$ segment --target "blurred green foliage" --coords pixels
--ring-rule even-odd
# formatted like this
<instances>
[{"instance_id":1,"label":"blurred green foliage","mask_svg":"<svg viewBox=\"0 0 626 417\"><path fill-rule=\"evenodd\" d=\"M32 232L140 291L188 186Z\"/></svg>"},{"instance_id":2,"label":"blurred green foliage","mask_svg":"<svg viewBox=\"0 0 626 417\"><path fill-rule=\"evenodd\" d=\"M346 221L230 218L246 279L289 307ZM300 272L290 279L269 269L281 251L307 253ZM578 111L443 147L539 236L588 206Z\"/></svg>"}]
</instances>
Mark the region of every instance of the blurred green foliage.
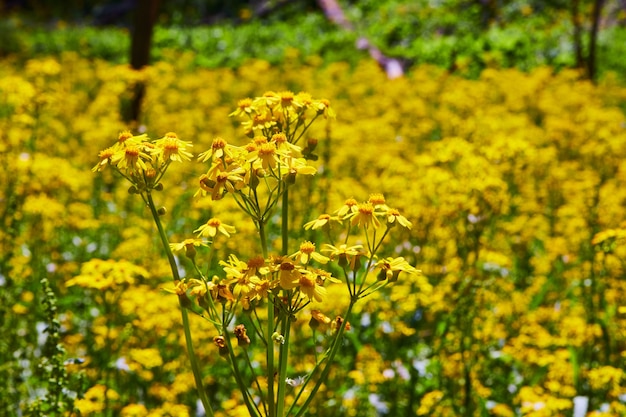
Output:
<instances>
[{"instance_id":1,"label":"blurred green foliage","mask_svg":"<svg viewBox=\"0 0 626 417\"><path fill-rule=\"evenodd\" d=\"M267 2L263 8L259 2L214 2L184 1L163 2L154 34L152 60L161 60L167 49L188 50L197 53L197 65L204 67L239 67L247 58L260 58L275 64L283 61L288 48L297 48L302 56L319 56L327 62L346 61L353 64L364 57L367 53L356 48L357 39L363 35L388 56L399 58L408 66L420 64L436 64L473 78L486 68L516 68L526 71L547 64L559 69L576 65L574 31L569 2L497 1L478 2L463 0L418 1L396 0L374 1L339 1L355 30L347 31L329 22L313 1ZM39 18L48 17L46 24L33 24L33 13L21 13L0 22L0 55L40 56L72 50L85 57L105 59L117 63L128 62L130 38L129 19L133 8L114 9L114 5L123 6L128 2L85 2L83 20L75 20L76 13L58 11L38 12ZM598 65L601 74L610 71L626 75L626 65L623 58L626 13L620 10L617 3L608 1L605 6L598 46ZM590 26L589 17L592 1L580 0L581 27L586 32ZM582 47L585 52L589 48L587 33L583 33ZM113 24L109 26L90 26L101 21ZM49 20L55 12L62 20Z\"/></svg>"}]
</instances>

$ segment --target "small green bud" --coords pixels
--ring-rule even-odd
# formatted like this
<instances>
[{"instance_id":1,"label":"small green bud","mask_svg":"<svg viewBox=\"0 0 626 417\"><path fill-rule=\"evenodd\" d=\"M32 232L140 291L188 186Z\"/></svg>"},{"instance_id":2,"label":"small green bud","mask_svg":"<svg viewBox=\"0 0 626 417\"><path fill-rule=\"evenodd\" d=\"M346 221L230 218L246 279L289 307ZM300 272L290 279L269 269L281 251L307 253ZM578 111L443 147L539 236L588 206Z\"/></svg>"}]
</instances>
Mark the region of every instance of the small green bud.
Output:
<instances>
[{"instance_id":1,"label":"small green bud","mask_svg":"<svg viewBox=\"0 0 626 417\"><path fill-rule=\"evenodd\" d=\"M167 209L165 207L161 207L157 210L157 214L160 216L162 216L166 214L167 213Z\"/></svg>"}]
</instances>

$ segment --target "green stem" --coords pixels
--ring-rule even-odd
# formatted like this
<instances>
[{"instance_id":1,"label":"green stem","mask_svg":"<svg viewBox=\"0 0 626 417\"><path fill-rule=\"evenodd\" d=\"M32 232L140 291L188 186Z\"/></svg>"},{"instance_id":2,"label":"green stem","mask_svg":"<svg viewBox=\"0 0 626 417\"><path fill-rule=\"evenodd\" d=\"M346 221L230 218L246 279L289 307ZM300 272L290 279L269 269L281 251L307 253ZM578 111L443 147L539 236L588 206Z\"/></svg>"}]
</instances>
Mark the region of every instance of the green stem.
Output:
<instances>
[{"instance_id":1,"label":"green stem","mask_svg":"<svg viewBox=\"0 0 626 417\"><path fill-rule=\"evenodd\" d=\"M229 322L224 314L222 319L223 321L223 336L226 342L228 351L229 359L235 379L251 417L260 417L260 412L244 382L243 377L236 362L236 358L234 353L233 346L226 328ZM243 355L247 355L246 351Z\"/></svg>"},{"instance_id":2,"label":"green stem","mask_svg":"<svg viewBox=\"0 0 626 417\"><path fill-rule=\"evenodd\" d=\"M277 413L277 417L283 417L285 408L286 378L287 380L287 368L290 339L290 330L291 326L290 315L284 317L283 326L283 331L284 343L280 346L279 361L278 386Z\"/></svg>"},{"instance_id":3,"label":"green stem","mask_svg":"<svg viewBox=\"0 0 626 417\"><path fill-rule=\"evenodd\" d=\"M307 398L294 417L300 417L304 415L309 405L322 385L328 377L330 370L332 364L341 344L346 325L348 323L348 319L357 300L357 297L352 297L342 323L338 330L328 355L323 369L313 388L310 392ZM303 393L310 378L321 364L321 362L319 362L311 373L309 378L302 386L295 398L286 415L289 416L292 410L296 404L301 394Z\"/></svg>"},{"instance_id":4,"label":"green stem","mask_svg":"<svg viewBox=\"0 0 626 417\"><path fill-rule=\"evenodd\" d=\"M268 386L267 397L267 407L269 411L268 417L276 417L274 390L274 343L272 339L272 335L274 331L273 325L274 321L274 304L271 297L268 297L267 310L267 328L266 332L267 342L266 360L267 364L267 382ZM263 256L267 260L268 250L265 229L265 221L263 217L257 221L262 248Z\"/></svg>"},{"instance_id":5,"label":"green stem","mask_svg":"<svg viewBox=\"0 0 626 417\"><path fill-rule=\"evenodd\" d=\"M179 303L181 308L182 320L186 343L186 346L199 396L208 417L213 417L214 414L203 385L200 367L195 354L192 342L192 338L187 310L184 306L179 296ZM146 192L146 199L159 233L160 238L167 256L174 279L176 281L180 280L178 268L158 213L150 192Z\"/></svg>"},{"instance_id":6,"label":"green stem","mask_svg":"<svg viewBox=\"0 0 626 417\"><path fill-rule=\"evenodd\" d=\"M282 197L282 210L281 217L282 225L281 223L282 246L282 255L289 255L289 250L288 246L289 242L289 216L288 218L289 211L289 207L288 205L289 201L288 188L286 187L283 192Z\"/></svg>"}]
</instances>

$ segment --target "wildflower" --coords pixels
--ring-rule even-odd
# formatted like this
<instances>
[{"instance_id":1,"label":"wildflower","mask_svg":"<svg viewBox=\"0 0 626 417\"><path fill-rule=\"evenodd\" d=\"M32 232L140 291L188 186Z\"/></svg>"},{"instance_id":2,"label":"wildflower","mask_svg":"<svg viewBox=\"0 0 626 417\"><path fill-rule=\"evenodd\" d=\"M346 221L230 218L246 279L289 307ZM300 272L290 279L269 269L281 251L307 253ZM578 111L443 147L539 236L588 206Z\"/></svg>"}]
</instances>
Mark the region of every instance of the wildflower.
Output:
<instances>
[{"instance_id":1,"label":"wildflower","mask_svg":"<svg viewBox=\"0 0 626 417\"><path fill-rule=\"evenodd\" d=\"M344 318L340 316L336 316L335 320L332 321L331 326L333 332L335 332L340 329L344 322ZM347 331L351 330L351 326L349 322L345 322L345 330Z\"/></svg>"},{"instance_id":2,"label":"wildflower","mask_svg":"<svg viewBox=\"0 0 626 417\"><path fill-rule=\"evenodd\" d=\"M189 238L191 239L186 239L182 242L178 243L170 243L170 248L174 251L180 251L184 249L186 254L187 258L191 259L195 259L196 252L195 247L203 246L207 247L208 246L205 241L195 238Z\"/></svg>"},{"instance_id":3,"label":"wildflower","mask_svg":"<svg viewBox=\"0 0 626 417\"><path fill-rule=\"evenodd\" d=\"M305 230L310 230L308 229L316 230L325 226L328 225L331 219L331 216L327 214L322 214L316 219L312 221L308 222L304 225Z\"/></svg>"},{"instance_id":4,"label":"wildflower","mask_svg":"<svg viewBox=\"0 0 626 417\"><path fill-rule=\"evenodd\" d=\"M140 170L146 171L148 167L144 161L151 161L152 159L150 155L138 145L129 145L123 149L117 151L111 158L111 164L115 164L119 170L124 170L129 174L133 174Z\"/></svg>"},{"instance_id":5,"label":"wildflower","mask_svg":"<svg viewBox=\"0 0 626 417\"><path fill-rule=\"evenodd\" d=\"M234 283L233 294L238 297L241 296L254 298L255 294L256 285L261 283L261 279L252 272L256 272L256 270L250 270L246 262L240 261L235 255L231 254L228 261L229 262L219 261L227 275L228 282L229 284Z\"/></svg>"},{"instance_id":6,"label":"wildflower","mask_svg":"<svg viewBox=\"0 0 626 417\"><path fill-rule=\"evenodd\" d=\"M315 276L305 270L301 275L298 283L300 292L307 296L310 301L314 300L318 302L322 302L327 293L326 288L319 284Z\"/></svg>"},{"instance_id":7,"label":"wildflower","mask_svg":"<svg viewBox=\"0 0 626 417\"><path fill-rule=\"evenodd\" d=\"M279 276L280 286L285 289L291 289L298 285L299 280L301 275L300 269L291 262L283 259L279 266Z\"/></svg>"},{"instance_id":8,"label":"wildflower","mask_svg":"<svg viewBox=\"0 0 626 417\"><path fill-rule=\"evenodd\" d=\"M203 194L207 193L211 195L212 200L220 200L226 192L234 192L241 189L246 186L243 176L247 172L242 168L236 167L229 171L221 171L216 175L214 180L210 178L210 175L204 174L200 177L200 188L199 192Z\"/></svg>"},{"instance_id":9,"label":"wildflower","mask_svg":"<svg viewBox=\"0 0 626 417\"><path fill-rule=\"evenodd\" d=\"M260 97L255 98L252 105L256 108L262 107L273 108L280 101L280 97L276 93L272 91L267 91Z\"/></svg>"},{"instance_id":10,"label":"wildflower","mask_svg":"<svg viewBox=\"0 0 626 417\"><path fill-rule=\"evenodd\" d=\"M383 194L377 193L373 193L375 194L371 194L368 200L368 203L372 204L376 210L381 210L385 211L389 210L389 208L386 204L385 198Z\"/></svg>"},{"instance_id":11,"label":"wildflower","mask_svg":"<svg viewBox=\"0 0 626 417\"><path fill-rule=\"evenodd\" d=\"M165 136L154 143L155 146L151 153L156 156L158 160L162 160L164 162L175 161L179 162L188 161L194 156L186 149L193 146L190 142L180 140L174 132L168 132Z\"/></svg>"},{"instance_id":12,"label":"wildflower","mask_svg":"<svg viewBox=\"0 0 626 417\"><path fill-rule=\"evenodd\" d=\"M245 98L238 101L236 110L229 114L229 117L237 116L235 117L243 116L248 115L246 116L251 116L252 112L254 111L253 102L251 98Z\"/></svg>"},{"instance_id":13,"label":"wildflower","mask_svg":"<svg viewBox=\"0 0 626 417\"><path fill-rule=\"evenodd\" d=\"M265 143L260 145L256 151L251 154L252 160L258 159L261 161L261 165L263 169L269 169L267 168L275 169L278 162L278 158L276 152L276 147L274 143Z\"/></svg>"},{"instance_id":14,"label":"wildflower","mask_svg":"<svg viewBox=\"0 0 626 417\"><path fill-rule=\"evenodd\" d=\"M225 156L233 157L233 150L234 146L228 144L225 140L220 137L214 138L210 149L206 151L199 154L197 159L201 162L206 162L214 158L222 158Z\"/></svg>"},{"instance_id":15,"label":"wildflower","mask_svg":"<svg viewBox=\"0 0 626 417\"><path fill-rule=\"evenodd\" d=\"M368 202L357 205L357 211L349 215L351 219L351 224L358 227L362 226L367 229L370 226L377 228L380 226L380 223L376 216L374 207L371 203Z\"/></svg>"},{"instance_id":16,"label":"wildflower","mask_svg":"<svg viewBox=\"0 0 626 417\"><path fill-rule=\"evenodd\" d=\"M317 173L317 169L314 167L307 164L305 158L296 158L289 156L284 158L283 164L286 168L289 176L295 178L296 174L307 175L313 175Z\"/></svg>"},{"instance_id":17,"label":"wildflower","mask_svg":"<svg viewBox=\"0 0 626 417\"><path fill-rule=\"evenodd\" d=\"M392 227L398 224L410 230L413 224L403 216L402 216L398 210L391 208L386 211L387 223L388 227Z\"/></svg>"},{"instance_id":18,"label":"wildflower","mask_svg":"<svg viewBox=\"0 0 626 417\"><path fill-rule=\"evenodd\" d=\"M212 238L216 236L218 232L223 234L228 237L236 231L234 227L223 223L217 218L211 218L203 225L194 231L194 233L198 233L199 237L210 237Z\"/></svg>"},{"instance_id":19,"label":"wildflower","mask_svg":"<svg viewBox=\"0 0 626 417\"><path fill-rule=\"evenodd\" d=\"M402 256L397 258L388 258L381 260L376 263L375 268L379 268L380 270L377 277L379 281L387 280L390 282L396 282L401 271L410 274L416 274L420 272L420 271L411 266Z\"/></svg>"},{"instance_id":20,"label":"wildflower","mask_svg":"<svg viewBox=\"0 0 626 417\"><path fill-rule=\"evenodd\" d=\"M350 264L351 270L357 269L360 265L359 261L360 257L364 254L362 245L347 246L346 244L343 244L338 247L332 246L334 245L325 244L321 252L327 252L332 259L338 258L338 262L339 266L344 267Z\"/></svg>"},{"instance_id":21,"label":"wildflower","mask_svg":"<svg viewBox=\"0 0 626 417\"><path fill-rule=\"evenodd\" d=\"M123 130L118 136L118 140L117 145L126 146L132 144L138 144L148 139L147 135L143 134L135 136L128 130Z\"/></svg>"},{"instance_id":22,"label":"wildflower","mask_svg":"<svg viewBox=\"0 0 626 417\"><path fill-rule=\"evenodd\" d=\"M97 165L92 168L92 171L95 172L99 171L107 166L111 161L111 159L115 153L115 149L113 147L109 147L99 152L98 157L99 155L100 161Z\"/></svg>"},{"instance_id":23,"label":"wildflower","mask_svg":"<svg viewBox=\"0 0 626 417\"><path fill-rule=\"evenodd\" d=\"M334 111L331 107L330 105L330 101L326 99L322 99L315 101L311 107L315 108L318 114L322 114L325 118L329 118L333 119L337 116L336 115Z\"/></svg>"},{"instance_id":24,"label":"wildflower","mask_svg":"<svg viewBox=\"0 0 626 417\"><path fill-rule=\"evenodd\" d=\"M358 209L358 203L355 199L351 198L350 198L345 201L343 206L335 212L339 218L343 218L350 214L355 213Z\"/></svg>"},{"instance_id":25,"label":"wildflower","mask_svg":"<svg viewBox=\"0 0 626 417\"><path fill-rule=\"evenodd\" d=\"M310 261L312 259L319 263L326 264L330 259L315 251L315 244L309 241L304 241L300 246L299 251L290 256L294 259L299 259L302 264L307 265Z\"/></svg>"},{"instance_id":26,"label":"wildflower","mask_svg":"<svg viewBox=\"0 0 626 417\"><path fill-rule=\"evenodd\" d=\"M321 325L327 325L331 323L331 319L319 311L317 310L311 310L311 319L309 323L310 328L316 329Z\"/></svg>"}]
</instances>

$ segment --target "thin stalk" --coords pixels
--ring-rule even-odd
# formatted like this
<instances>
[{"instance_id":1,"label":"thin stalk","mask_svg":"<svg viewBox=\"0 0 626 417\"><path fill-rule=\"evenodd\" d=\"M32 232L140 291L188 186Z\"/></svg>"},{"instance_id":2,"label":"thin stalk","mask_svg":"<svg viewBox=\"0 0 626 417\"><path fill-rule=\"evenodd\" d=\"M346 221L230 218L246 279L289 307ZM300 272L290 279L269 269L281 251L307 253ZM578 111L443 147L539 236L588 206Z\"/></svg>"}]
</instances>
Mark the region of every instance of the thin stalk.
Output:
<instances>
[{"instance_id":1,"label":"thin stalk","mask_svg":"<svg viewBox=\"0 0 626 417\"><path fill-rule=\"evenodd\" d=\"M267 342L266 360L267 364L267 382L268 386L267 397L267 407L269 411L268 417L276 417L274 390L274 344L272 339L274 318L274 304L271 297L268 297L267 310L267 328L266 332ZM257 219L257 225L261 242L263 257L267 260L268 250L267 241L266 237L264 219Z\"/></svg>"},{"instance_id":2,"label":"thin stalk","mask_svg":"<svg viewBox=\"0 0 626 417\"><path fill-rule=\"evenodd\" d=\"M282 222L281 226L282 242L282 255L288 255L289 253L288 243L289 239L289 220L288 216L289 212L289 208L288 204L289 200L288 188L286 187L283 192L282 197L282 216L281 220Z\"/></svg>"},{"instance_id":3,"label":"thin stalk","mask_svg":"<svg viewBox=\"0 0 626 417\"><path fill-rule=\"evenodd\" d=\"M330 370L332 364L341 344L342 339L348 319L357 300L355 297L352 297L344 318L331 347L323 369L315 384L304 403L294 417L299 417L303 416L317 392L328 377ZM306 382L301 388L289 409L288 410L286 415L289 416L301 394L307 386ZM318 363L315 367L318 368L322 363ZM315 369L311 372L311 376L315 371Z\"/></svg>"},{"instance_id":4,"label":"thin stalk","mask_svg":"<svg viewBox=\"0 0 626 417\"><path fill-rule=\"evenodd\" d=\"M179 296L179 303L181 310L183 326L185 336L186 346L199 396L208 417L214 417L213 411L203 386L201 371L193 347L188 314L186 309L183 305L182 300ZM178 268L158 213L150 192L146 192L146 199L159 233L160 238L168 259L174 280L176 281L180 280Z\"/></svg>"},{"instance_id":5,"label":"thin stalk","mask_svg":"<svg viewBox=\"0 0 626 417\"><path fill-rule=\"evenodd\" d=\"M277 417L283 417L285 408L286 378L289 349L291 324L289 314L284 318L283 325L283 332L284 342L280 347L279 361L278 386L277 413Z\"/></svg>"},{"instance_id":6,"label":"thin stalk","mask_svg":"<svg viewBox=\"0 0 626 417\"><path fill-rule=\"evenodd\" d=\"M236 359L230 337L226 328L228 322L224 313L222 318L223 322L223 336L226 342L228 351L229 359L235 379L251 417L260 417L260 411L258 408L244 382L243 377L236 362Z\"/></svg>"}]
</instances>

